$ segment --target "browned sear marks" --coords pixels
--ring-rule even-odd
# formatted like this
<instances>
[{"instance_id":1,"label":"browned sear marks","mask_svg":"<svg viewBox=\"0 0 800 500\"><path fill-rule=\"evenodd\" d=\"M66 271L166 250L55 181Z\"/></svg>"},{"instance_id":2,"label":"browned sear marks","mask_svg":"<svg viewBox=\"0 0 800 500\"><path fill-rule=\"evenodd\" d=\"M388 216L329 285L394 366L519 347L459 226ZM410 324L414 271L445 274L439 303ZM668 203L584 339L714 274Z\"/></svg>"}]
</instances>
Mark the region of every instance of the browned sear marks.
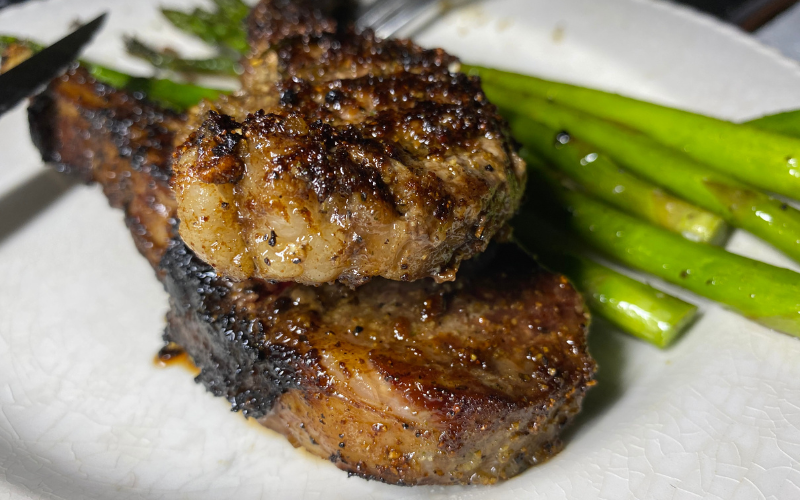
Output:
<instances>
[{"instance_id":1,"label":"browned sear marks","mask_svg":"<svg viewBox=\"0 0 800 500\"><path fill-rule=\"evenodd\" d=\"M337 25L325 13L326 4L261 2L251 18L253 52L246 60L241 93L202 105L190 117L186 141L176 156L174 181L182 239L205 261L227 277L238 280L254 277L270 280L317 284L338 281L356 287L377 276L408 282L427 277L443 281L453 280L461 262L480 253L518 207L525 182L525 166L511 147L506 127L495 107L486 100L478 80L457 71L457 59L440 49L424 49L407 40L380 40L370 32L336 31ZM227 128L242 129L243 139L222 156L216 141L200 140L209 124L224 120ZM277 246L264 245L264 235L273 232L280 238ZM221 201L231 205L232 214L218 211ZM227 165L238 177L216 174Z\"/></svg>"},{"instance_id":2,"label":"browned sear marks","mask_svg":"<svg viewBox=\"0 0 800 500\"><path fill-rule=\"evenodd\" d=\"M235 154L235 150L242 138L241 133L237 132L239 125L232 119L225 115L220 115L214 111L210 111L207 118L202 124L200 129L192 134L182 148L176 149L176 155L180 155L181 151L190 144L199 148L200 152L190 174L198 178L203 182L213 184L225 184L238 182L244 174L244 162Z\"/></svg>"}]
</instances>

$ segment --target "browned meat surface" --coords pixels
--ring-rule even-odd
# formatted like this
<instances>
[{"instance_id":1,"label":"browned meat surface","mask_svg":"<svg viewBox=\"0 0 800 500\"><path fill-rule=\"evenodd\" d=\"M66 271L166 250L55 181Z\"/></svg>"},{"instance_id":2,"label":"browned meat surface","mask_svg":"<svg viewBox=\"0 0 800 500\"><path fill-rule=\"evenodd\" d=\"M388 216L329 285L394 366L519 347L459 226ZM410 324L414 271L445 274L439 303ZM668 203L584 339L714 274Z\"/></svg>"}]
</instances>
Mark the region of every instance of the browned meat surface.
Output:
<instances>
[{"instance_id":1,"label":"browned meat surface","mask_svg":"<svg viewBox=\"0 0 800 500\"><path fill-rule=\"evenodd\" d=\"M172 303L166 338L184 347L202 371L198 378L215 394L230 399L235 408L288 437L290 441L352 473L400 484L491 483L514 475L560 450L559 431L576 414L595 367L586 350L586 317L581 298L564 278L542 270L515 246L501 245L488 267L463 271L453 283L437 284L429 279L406 284L378 278L354 291L340 284L309 287L290 284L236 283L220 278L181 244L169 250L163 262Z\"/></svg>"},{"instance_id":2,"label":"browned meat surface","mask_svg":"<svg viewBox=\"0 0 800 500\"><path fill-rule=\"evenodd\" d=\"M65 170L101 184L113 205L124 208L137 246L152 264L159 260L172 305L165 338L184 347L201 370L198 378L213 394L227 398L236 409L285 435L290 441L352 473L393 483L412 484L491 483L518 473L559 451L558 432L579 409L586 388L592 384L594 364L586 349L586 317L580 297L563 277L544 271L513 247L501 245L496 254L468 262L454 282L439 284L430 279L406 283L377 278L355 290L343 285L305 286L291 283L269 284L259 280L236 282L219 276L176 239L164 256L173 226L176 205L168 188L170 140L181 120L131 95L98 85L78 69L57 80L31 104L31 131L44 157Z\"/></svg>"},{"instance_id":3,"label":"browned meat surface","mask_svg":"<svg viewBox=\"0 0 800 500\"><path fill-rule=\"evenodd\" d=\"M15 43L11 43L0 50L0 74L5 73L33 55L32 49L26 45Z\"/></svg>"},{"instance_id":4,"label":"browned meat surface","mask_svg":"<svg viewBox=\"0 0 800 500\"><path fill-rule=\"evenodd\" d=\"M251 18L252 55L247 59L241 94L199 107L190 121L188 139L178 151L174 179L182 239L204 260L225 276L239 280L250 277L313 284L337 281L356 287L376 276L407 282L430 276L440 281L453 280L460 262L484 250L489 241L518 207L526 178L524 164L511 149L505 127L494 106L486 101L478 80L454 71L458 61L441 50L425 50L406 40L376 40L372 34L335 33L336 22L313 9L314 2L262 1Z\"/></svg>"}]
</instances>

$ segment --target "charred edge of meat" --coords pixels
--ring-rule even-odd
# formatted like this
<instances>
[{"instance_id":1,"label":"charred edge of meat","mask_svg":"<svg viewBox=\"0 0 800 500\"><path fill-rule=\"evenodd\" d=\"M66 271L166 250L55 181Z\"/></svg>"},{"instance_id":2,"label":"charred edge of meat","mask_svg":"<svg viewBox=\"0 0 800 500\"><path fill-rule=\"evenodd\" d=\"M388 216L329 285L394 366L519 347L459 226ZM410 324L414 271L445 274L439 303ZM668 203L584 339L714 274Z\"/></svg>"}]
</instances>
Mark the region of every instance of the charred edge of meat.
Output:
<instances>
[{"instance_id":1,"label":"charred edge of meat","mask_svg":"<svg viewBox=\"0 0 800 500\"><path fill-rule=\"evenodd\" d=\"M243 137L240 129L241 125L229 116L220 114L212 109L199 129L191 134L186 144L177 150L173 156L177 157L190 144L197 146L200 153L191 173L205 183L219 184L234 183L239 181L245 172L245 166L241 159L235 154L235 150Z\"/></svg>"},{"instance_id":2,"label":"charred edge of meat","mask_svg":"<svg viewBox=\"0 0 800 500\"><path fill-rule=\"evenodd\" d=\"M277 69L282 78L300 78L311 81L332 79L330 75L342 71L348 73L355 71L361 74L369 73L376 76L389 75L403 71L412 73L449 72L460 60L441 48L427 49L419 46L410 40L402 39L380 39L370 29L356 34L352 29L342 33L323 32L318 34L302 34L286 36L268 46L277 56ZM327 71L321 72L321 67Z\"/></svg>"},{"instance_id":3,"label":"charred edge of meat","mask_svg":"<svg viewBox=\"0 0 800 500\"><path fill-rule=\"evenodd\" d=\"M113 89L94 80L83 67L75 66L51 83L43 92L32 99L28 112L31 136L44 161L49 162L59 171L80 177L84 182L100 184L111 205L125 211L127 223L141 252L155 268L174 233L176 203L168 183L171 173L171 157L175 132L184 121L184 117L171 113L129 93Z\"/></svg>"},{"instance_id":4,"label":"charred edge of meat","mask_svg":"<svg viewBox=\"0 0 800 500\"><path fill-rule=\"evenodd\" d=\"M361 77L312 83L304 80L286 79L276 83L282 107L303 113L308 118L317 117L326 121L335 121L344 109L351 114L354 110L379 112L386 110L407 110L421 102L427 102L489 109L483 113L500 123L504 123L496 108L487 101L478 78L461 73L453 73L442 71L420 72L422 73L402 72L378 76L370 74Z\"/></svg>"},{"instance_id":5,"label":"charred edge of meat","mask_svg":"<svg viewBox=\"0 0 800 500\"><path fill-rule=\"evenodd\" d=\"M87 184L92 181L92 170L85 168L77 168L61 161L61 145L58 140L58 133L56 129L56 118L58 113L54 96L48 92L44 92L32 99L27 111L31 139L34 145L40 153L43 162L51 164L59 173L73 174Z\"/></svg>"},{"instance_id":6,"label":"charred edge of meat","mask_svg":"<svg viewBox=\"0 0 800 500\"><path fill-rule=\"evenodd\" d=\"M196 379L214 395L224 397L230 401L234 411L241 411L246 417L259 418L268 413L277 397L287 389L300 386L292 362L306 363L295 359L294 354L278 345L266 345L262 322L270 319L247 316L231 305L232 282L219 278L213 268L201 261L180 240L175 240L165 254L160 267L168 274L165 283L173 307L168 319L165 341L182 339L178 344L185 348L202 372ZM292 305L285 299L278 299L279 292L292 284L273 285L257 281L244 283L242 293L266 297L275 296L271 314L276 315ZM186 345L187 330L194 341ZM176 335L177 324L182 332Z\"/></svg>"}]
</instances>

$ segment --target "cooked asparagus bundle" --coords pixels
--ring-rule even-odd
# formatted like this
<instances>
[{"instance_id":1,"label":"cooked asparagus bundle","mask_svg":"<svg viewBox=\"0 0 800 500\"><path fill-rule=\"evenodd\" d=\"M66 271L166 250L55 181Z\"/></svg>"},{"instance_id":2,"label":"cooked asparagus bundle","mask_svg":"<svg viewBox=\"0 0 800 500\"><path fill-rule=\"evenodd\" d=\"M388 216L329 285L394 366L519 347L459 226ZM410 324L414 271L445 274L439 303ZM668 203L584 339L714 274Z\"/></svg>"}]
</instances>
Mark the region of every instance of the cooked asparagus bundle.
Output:
<instances>
[{"instance_id":1,"label":"cooked asparagus bundle","mask_svg":"<svg viewBox=\"0 0 800 500\"><path fill-rule=\"evenodd\" d=\"M631 127L647 134L659 142L681 151L720 172L768 191L772 191L796 199L800 198L800 139L774 133L744 124L738 124L605 92L567 84L553 82L529 76L477 66L464 66L465 70L481 76L487 87L510 90L568 106Z\"/></svg>"},{"instance_id":2,"label":"cooked asparagus bundle","mask_svg":"<svg viewBox=\"0 0 800 500\"><path fill-rule=\"evenodd\" d=\"M220 56L203 59L185 59L165 50L160 51L149 46L136 38L126 38L125 43L127 53L146 61L156 68L170 70L181 73L214 74L236 76L240 72L238 63L232 58L224 56Z\"/></svg>"},{"instance_id":3,"label":"cooked asparagus bundle","mask_svg":"<svg viewBox=\"0 0 800 500\"><path fill-rule=\"evenodd\" d=\"M800 261L800 211L736 180L709 168L678 151L663 145L642 133L583 112L542 99L491 86L485 86L486 95L510 116L513 130L526 126L516 122L518 116L544 123L551 128L566 131L601 148L625 168L687 200L720 216L732 225L746 230L775 246L794 259Z\"/></svg>"},{"instance_id":4,"label":"cooked asparagus bundle","mask_svg":"<svg viewBox=\"0 0 800 500\"><path fill-rule=\"evenodd\" d=\"M220 53L214 57L202 59L185 59L168 50L159 50L151 47L137 39L131 38L126 40L126 49L130 54L148 61L154 67L184 73L216 74L234 76L240 73L239 57L249 51L244 24L250 9L242 0L214 0L216 10L212 12L198 7L189 13L171 9L161 9L162 14L177 28L187 33L198 37L218 49Z\"/></svg>"},{"instance_id":5,"label":"cooked asparagus bundle","mask_svg":"<svg viewBox=\"0 0 800 500\"><path fill-rule=\"evenodd\" d=\"M659 187L622 170L607 155L588 143L524 117L517 117L511 121L515 138L528 148L573 179L587 192L618 208L649 222L674 232L694 241L720 243L728 233L727 225L721 218L668 193ZM536 160L525 155L529 164Z\"/></svg>"},{"instance_id":6,"label":"cooked asparagus bundle","mask_svg":"<svg viewBox=\"0 0 800 500\"><path fill-rule=\"evenodd\" d=\"M800 336L800 273L774 266L734 254L714 246L690 241L666 230L650 225L577 191L566 189L551 177L545 179L549 192L566 210L564 225L596 249L621 263L651 274L727 306L737 312L763 325L794 336Z\"/></svg>"},{"instance_id":7,"label":"cooked asparagus bundle","mask_svg":"<svg viewBox=\"0 0 800 500\"><path fill-rule=\"evenodd\" d=\"M515 229L515 239L545 266L566 275L583 295L591 311L595 314L602 317L623 331L662 348L670 346L693 320L697 313L697 307L613 270L579 254L566 250L563 245L553 245L554 241L564 241L564 235L553 232L541 218L530 211L523 211L512 223ZM543 237L550 229L548 237Z\"/></svg>"}]
</instances>

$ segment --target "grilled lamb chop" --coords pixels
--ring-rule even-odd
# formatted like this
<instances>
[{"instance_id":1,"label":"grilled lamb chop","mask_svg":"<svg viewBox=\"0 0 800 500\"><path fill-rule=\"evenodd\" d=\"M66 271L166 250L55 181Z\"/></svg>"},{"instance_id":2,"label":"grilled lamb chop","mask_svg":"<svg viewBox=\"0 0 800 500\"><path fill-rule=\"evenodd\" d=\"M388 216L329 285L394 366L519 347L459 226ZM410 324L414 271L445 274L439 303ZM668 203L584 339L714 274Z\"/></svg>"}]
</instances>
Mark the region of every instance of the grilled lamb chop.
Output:
<instances>
[{"instance_id":1,"label":"grilled lamb chop","mask_svg":"<svg viewBox=\"0 0 800 500\"><path fill-rule=\"evenodd\" d=\"M510 146L507 130L495 107L487 102L477 79L455 71L457 60L441 50L425 50L406 40L378 40L372 33L336 32L336 24L312 1L262 0L251 18L252 54L246 59L242 91L234 96L200 106L191 119L193 132L179 150L173 182L177 196L181 236L197 255L227 277L239 280L251 277L316 285L337 280L355 287L376 276L407 282L430 276L440 281L452 280L461 261L478 254L518 208L525 182L525 166Z\"/></svg>"},{"instance_id":2,"label":"grilled lamb chop","mask_svg":"<svg viewBox=\"0 0 800 500\"><path fill-rule=\"evenodd\" d=\"M580 297L563 277L543 271L514 245L501 245L491 263L481 270L464 270L455 282L440 285L429 279L408 283L376 279L354 291L341 284L312 287L290 284L267 284L257 281L234 282L221 278L181 244L169 249L162 263L172 303L166 337L186 349L203 372L197 378L215 394L230 399L234 408L288 437L290 441L352 473L397 484L491 483L514 475L559 451L558 432L577 412L594 368L585 348L586 317Z\"/></svg>"},{"instance_id":3,"label":"grilled lamb chop","mask_svg":"<svg viewBox=\"0 0 800 500\"><path fill-rule=\"evenodd\" d=\"M397 484L491 483L511 476L559 451L558 432L579 409L586 388L592 384L594 364L586 349L586 315L580 297L563 277L544 271L516 248L502 244L493 258L469 264L454 282L439 284L427 279L408 284L379 278L355 290L341 284L310 287L291 283L271 284L258 280L235 282L219 275L174 237L176 204L168 185L171 144L185 118L164 111L138 98L96 83L79 67L53 82L30 106L31 132L45 159L102 185L112 205L123 208L137 247L159 271L172 298L165 339L183 347L202 371L196 379L216 395L226 397L236 409L285 435L290 441L352 473Z\"/></svg>"}]
</instances>

